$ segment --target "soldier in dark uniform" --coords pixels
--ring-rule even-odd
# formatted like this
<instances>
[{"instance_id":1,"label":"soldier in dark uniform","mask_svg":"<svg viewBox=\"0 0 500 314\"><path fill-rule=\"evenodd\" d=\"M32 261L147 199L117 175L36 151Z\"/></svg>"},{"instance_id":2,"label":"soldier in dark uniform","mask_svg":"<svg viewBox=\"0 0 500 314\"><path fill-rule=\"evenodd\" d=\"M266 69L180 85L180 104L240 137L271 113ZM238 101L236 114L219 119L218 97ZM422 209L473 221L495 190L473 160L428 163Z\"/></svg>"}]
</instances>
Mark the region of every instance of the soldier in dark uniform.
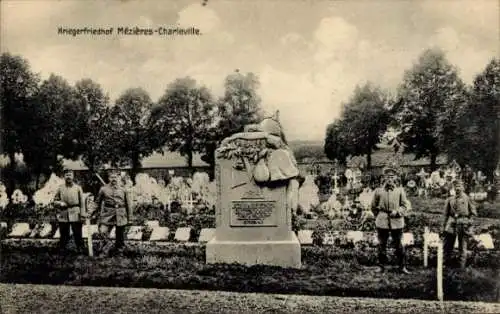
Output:
<instances>
[{"instance_id":1,"label":"soldier in dark uniform","mask_svg":"<svg viewBox=\"0 0 500 314\"><path fill-rule=\"evenodd\" d=\"M462 181L454 181L455 195L448 198L445 204L445 215L442 233L444 242L443 249L446 260L449 260L454 247L455 241L458 238L460 257L460 267L465 269L467 256L467 242L471 232L471 218L478 215L474 205L468 196L464 191L464 186Z\"/></svg>"},{"instance_id":2,"label":"soldier in dark uniform","mask_svg":"<svg viewBox=\"0 0 500 314\"><path fill-rule=\"evenodd\" d=\"M70 229L72 231L76 246L79 253L86 253L82 236L82 220L87 217L85 209L83 192L81 187L78 184L74 183L74 174L72 170L66 168L64 171L64 175L65 183L60 186L56 192L54 199L54 206L58 212L56 214L59 225L60 237L59 249L62 253L65 250L70 238Z\"/></svg>"},{"instance_id":3,"label":"soldier in dark uniform","mask_svg":"<svg viewBox=\"0 0 500 314\"><path fill-rule=\"evenodd\" d=\"M124 188L120 186L119 173L116 171L110 171L108 176L109 178L109 183L101 188L98 194L96 201L99 219L99 231L105 239L109 239L109 234L112 228L115 227L116 237L115 245L111 253L118 253L124 250L125 246L125 229L132 219L132 206L130 196Z\"/></svg>"}]
</instances>

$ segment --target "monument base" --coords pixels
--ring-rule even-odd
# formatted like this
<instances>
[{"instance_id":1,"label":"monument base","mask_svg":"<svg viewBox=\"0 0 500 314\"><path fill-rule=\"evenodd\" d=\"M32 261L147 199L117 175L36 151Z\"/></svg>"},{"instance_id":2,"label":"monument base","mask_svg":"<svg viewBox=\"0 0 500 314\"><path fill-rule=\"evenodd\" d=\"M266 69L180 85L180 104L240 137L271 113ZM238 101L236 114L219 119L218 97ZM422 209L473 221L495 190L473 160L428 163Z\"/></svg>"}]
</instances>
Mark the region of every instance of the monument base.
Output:
<instances>
[{"instance_id":1,"label":"monument base","mask_svg":"<svg viewBox=\"0 0 500 314\"><path fill-rule=\"evenodd\" d=\"M250 266L253 265L267 265L278 266L288 268L301 268L301 248L297 236L292 231L288 240L284 241L220 241L214 238L206 244L206 263L210 264L221 263L227 263L225 264L236 263Z\"/></svg>"}]
</instances>

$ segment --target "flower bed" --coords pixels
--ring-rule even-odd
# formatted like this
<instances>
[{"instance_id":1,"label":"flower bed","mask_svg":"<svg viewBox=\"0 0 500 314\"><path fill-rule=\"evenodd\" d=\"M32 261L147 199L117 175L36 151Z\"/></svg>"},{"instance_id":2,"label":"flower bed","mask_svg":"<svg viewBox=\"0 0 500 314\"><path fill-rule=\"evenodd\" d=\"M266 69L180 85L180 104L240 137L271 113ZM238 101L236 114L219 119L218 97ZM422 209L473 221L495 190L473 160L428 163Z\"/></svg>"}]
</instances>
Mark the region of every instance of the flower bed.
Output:
<instances>
[{"instance_id":1,"label":"flower bed","mask_svg":"<svg viewBox=\"0 0 500 314\"><path fill-rule=\"evenodd\" d=\"M422 269L421 251L414 247L409 254L409 262L414 271L411 275L403 275L392 272L381 274L374 273L371 267L375 264L376 250L366 248L352 249L332 247L303 247L302 252L303 267L299 269L286 269L262 265L249 267L233 264L205 264L205 256L204 247L200 245L190 245L158 246L135 242L129 253L122 257L111 258L78 256L62 257L54 254L55 248L32 244L23 246L9 243L2 243L2 271L0 281L6 283L35 283L98 286L108 286L220 290L241 292L290 293L321 295L399 298L434 299L436 295L435 284L435 253L431 250L429 263L432 268ZM446 300L497 301L497 270L500 259L498 253L483 252L471 259L474 268L463 271L451 269L445 269L444 287Z\"/></svg>"}]
</instances>

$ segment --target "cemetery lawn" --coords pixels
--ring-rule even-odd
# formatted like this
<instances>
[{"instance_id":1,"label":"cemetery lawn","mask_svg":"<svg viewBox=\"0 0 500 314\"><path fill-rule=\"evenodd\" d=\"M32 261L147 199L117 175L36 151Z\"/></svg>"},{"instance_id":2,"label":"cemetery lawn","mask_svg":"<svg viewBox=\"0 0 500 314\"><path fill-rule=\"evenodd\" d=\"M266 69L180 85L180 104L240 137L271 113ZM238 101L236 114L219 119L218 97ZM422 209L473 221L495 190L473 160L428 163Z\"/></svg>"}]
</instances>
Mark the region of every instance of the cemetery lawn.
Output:
<instances>
[{"instance_id":1,"label":"cemetery lawn","mask_svg":"<svg viewBox=\"0 0 500 314\"><path fill-rule=\"evenodd\" d=\"M79 286L96 286L230 291L235 292L250 292L353 297L395 298L436 300L436 288L435 252L431 252L428 269L422 267L421 251L417 248L411 249L409 263L412 274L406 275L399 274L390 269L384 274L375 273L373 267L376 257L376 250L368 248L359 249L330 247L303 247L302 252L303 268L298 270L267 266L215 265L205 265L205 250L203 245L187 245L149 246L139 243L131 246L129 251L120 257L59 256L55 254L55 248L48 245L30 243L22 245L18 243L2 242L0 283L49 284ZM499 302L500 279L499 274L500 252L495 250L481 253L471 258L472 267L466 270L445 269L444 276L445 300Z\"/></svg>"},{"instance_id":2,"label":"cemetery lawn","mask_svg":"<svg viewBox=\"0 0 500 314\"><path fill-rule=\"evenodd\" d=\"M255 314L266 313L407 313L500 313L500 304L468 302L447 302L404 300L348 298L291 295L263 294L247 294L227 292L191 290L171 290L124 288L81 287L38 285L0 285L0 292L5 313L73 313L77 312L96 313L147 313L160 311L168 313L251 313Z\"/></svg>"}]
</instances>

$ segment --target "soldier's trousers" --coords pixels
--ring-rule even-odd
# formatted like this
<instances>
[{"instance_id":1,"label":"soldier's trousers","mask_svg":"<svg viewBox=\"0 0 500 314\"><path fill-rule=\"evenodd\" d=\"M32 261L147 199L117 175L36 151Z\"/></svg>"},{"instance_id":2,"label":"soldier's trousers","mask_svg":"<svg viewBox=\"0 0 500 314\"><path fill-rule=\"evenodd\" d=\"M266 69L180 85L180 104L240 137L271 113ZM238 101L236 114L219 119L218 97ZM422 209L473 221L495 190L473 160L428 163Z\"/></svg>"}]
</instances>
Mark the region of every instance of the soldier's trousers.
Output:
<instances>
[{"instance_id":1,"label":"soldier's trousers","mask_svg":"<svg viewBox=\"0 0 500 314\"><path fill-rule=\"evenodd\" d=\"M115 248L120 249L118 248L123 248L125 245L125 227L127 226L115 226ZM107 225L101 224L99 227L99 231L108 241L109 239L109 234L111 230L114 227L111 225Z\"/></svg>"},{"instance_id":2,"label":"soldier's trousers","mask_svg":"<svg viewBox=\"0 0 500 314\"><path fill-rule=\"evenodd\" d=\"M392 238L392 242L396 250L396 254L398 261L398 266L401 268L405 267L405 256L404 247L402 243L403 229L384 229L378 228L377 231L379 246L378 254L379 264L382 266L387 263L387 243L390 235Z\"/></svg>"},{"instance_id":3,"label":"soldier's trousers","mask_svg":"<svg viewBox=\"0 0 500 314\"><path fill-rule=\"evenodd\" d=\"M70 236L70 228L72 232L77 249L84 249L84 242L82 236L82 228L83 224L80 222L59 222L60 239L59 246L62 250L66 247L69 242Z\"/></svg>"},{"instance_id":4,"label":"soldier's trousers","mask_svg":"<svg viewBox=\"0 0 500 314\"><path fill-rule=\"evenodd\" d=\"M446 263L447 262L448 264L451 258L455 242L458 237L458 246L460 258L460 267L465 269L467 258L467 244L468 236L465 232L460 230L456 233L450 233L446 232L444 235L443 251Z\"/></svg>"}]
</instances>

